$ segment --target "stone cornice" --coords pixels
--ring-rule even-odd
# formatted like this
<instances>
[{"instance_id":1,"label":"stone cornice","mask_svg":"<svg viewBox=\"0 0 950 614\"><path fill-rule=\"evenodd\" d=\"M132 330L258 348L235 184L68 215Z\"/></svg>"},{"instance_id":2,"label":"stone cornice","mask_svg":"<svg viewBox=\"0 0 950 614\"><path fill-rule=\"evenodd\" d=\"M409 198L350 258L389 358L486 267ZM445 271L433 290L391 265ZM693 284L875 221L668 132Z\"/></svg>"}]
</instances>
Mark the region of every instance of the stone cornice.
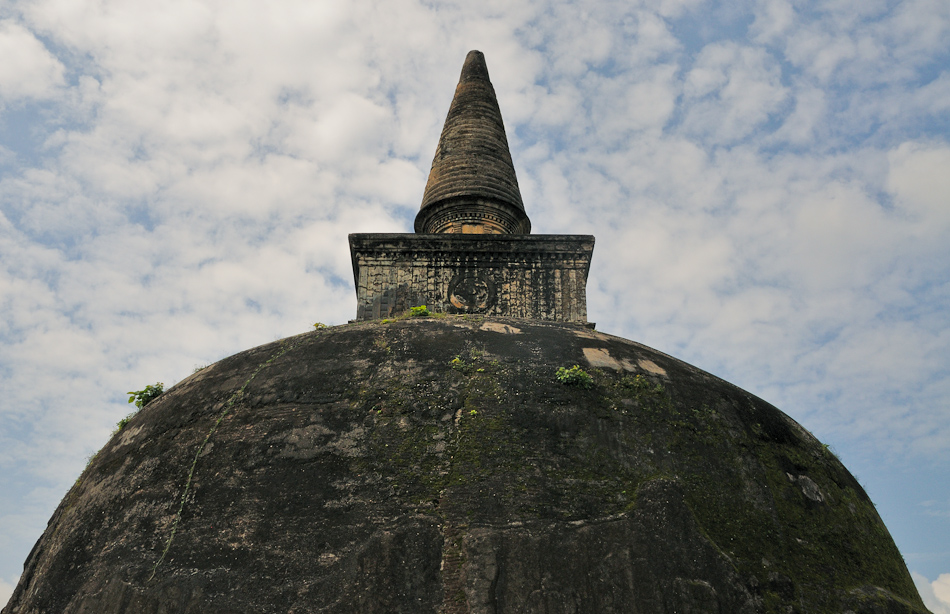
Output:
<instances>
[{"instance_id":1,"label":"stone cornice","mask_svg":"<svg viewBox=\"0 0 950 614\"><path fill-rule=\"evenodd\" d=\"M359 283L359 268L358 257L415 259L420 256L428 259L442 258L489 267L494 262L500 264L509 264L525 259L547 261L575 260L586 279L595 240L593 235L481 235L447 234L373 233L356 233L348 235L355 283Z\"/></svg>"}]
</instances>

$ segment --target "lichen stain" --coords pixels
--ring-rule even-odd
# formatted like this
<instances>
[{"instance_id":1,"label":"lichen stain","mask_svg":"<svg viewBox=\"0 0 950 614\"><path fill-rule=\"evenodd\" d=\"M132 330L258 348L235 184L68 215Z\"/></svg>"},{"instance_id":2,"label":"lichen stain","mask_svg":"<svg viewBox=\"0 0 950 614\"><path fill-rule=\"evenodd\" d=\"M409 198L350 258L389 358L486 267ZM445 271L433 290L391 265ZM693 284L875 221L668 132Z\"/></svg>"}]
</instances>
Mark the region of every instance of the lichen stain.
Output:
<instances>
[{"instance_id":1,"label":"lichen stain","mask_svg":"<svg viewBox=\"0 0 950 614\"><path fill-rule=\"evenodd\" d=\"M665 370L657 365L652 361L644 359L640 359L638 362L639 367L655 375L666 376L667 374Z\"/></svg>"},{"instance_id":2,"label":"lichen stain","mask_svg":"<svg viewBox=\"0 0 950 614\"><path fill-rule=\"evenodd\" d=\"M481 326L481 330L496 332L506 334L520 334L522 329L498 322L486 322Z\"/></svg>"}]
</instances>

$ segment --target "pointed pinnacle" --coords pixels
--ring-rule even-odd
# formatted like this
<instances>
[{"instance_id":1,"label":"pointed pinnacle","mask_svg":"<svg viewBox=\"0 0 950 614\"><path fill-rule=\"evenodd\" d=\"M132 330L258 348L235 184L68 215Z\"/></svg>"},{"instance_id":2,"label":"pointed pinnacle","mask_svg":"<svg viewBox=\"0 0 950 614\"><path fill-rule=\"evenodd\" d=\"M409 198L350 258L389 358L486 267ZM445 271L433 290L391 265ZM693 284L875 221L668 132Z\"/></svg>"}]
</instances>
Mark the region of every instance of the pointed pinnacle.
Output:
<instances>
[{"instance_id":1,"label":"pointed pinnacle","mask_svg":"<svg viewBox=\"0 0 950 614\"><path fill-rule=\"evenodd\" d=\"M530 222L525 213L499 107L483 55L480 51L471 51L466 57L454 98L450 107L433 161L420 210L415 221L415 232L468 232L461 228L476 228L472 232L530 233Z\"/></svg>"}]
</instances>

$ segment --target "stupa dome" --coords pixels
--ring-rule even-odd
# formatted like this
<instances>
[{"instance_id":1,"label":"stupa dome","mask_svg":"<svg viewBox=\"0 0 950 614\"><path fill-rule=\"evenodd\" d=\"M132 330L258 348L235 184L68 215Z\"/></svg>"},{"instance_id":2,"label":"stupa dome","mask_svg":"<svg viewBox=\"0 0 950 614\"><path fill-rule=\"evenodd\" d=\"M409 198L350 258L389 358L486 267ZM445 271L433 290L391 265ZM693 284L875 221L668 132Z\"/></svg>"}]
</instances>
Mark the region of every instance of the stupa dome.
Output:
<instances>
[{"instance_id":1,"label":"stupa dome","mask_svg":"<svg viewBox=\"0 0 950 614\"><path fill-rule=\"evenodd\" d=\"M863 488L824 445L781 411L739 388L656 350L573 323L461 315L354 323L311 332L239 353L199 371L150 403L97 454L66 496L28 559L23 577L4 613L193 613L274 612L395 613L828 612L925 612L898 551Z\"/></svg>"}]
</instances>

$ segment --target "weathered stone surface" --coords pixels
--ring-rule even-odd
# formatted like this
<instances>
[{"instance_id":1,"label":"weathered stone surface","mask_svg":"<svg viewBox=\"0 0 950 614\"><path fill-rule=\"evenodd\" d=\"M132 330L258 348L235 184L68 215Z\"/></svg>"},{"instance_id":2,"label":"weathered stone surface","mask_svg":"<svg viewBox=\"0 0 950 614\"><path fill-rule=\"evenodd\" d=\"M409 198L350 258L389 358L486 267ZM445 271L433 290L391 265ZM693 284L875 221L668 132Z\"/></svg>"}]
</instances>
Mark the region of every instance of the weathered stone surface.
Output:
<instances>
[{"instance_id":1,"label":"weathered stone surface","mask_svg":"<svg viewBox=\"0 0 950 614\"><path fill-rule=\"evenodd\" d=\"M415 221L415 233L529 234L532 226L525 212L495 92L491 83L483 54L472 50L466 58L435 154L426 186L421 207Z\"/></svg>"},{"instance_id":2,"label":"weathered stone surface","mask_svg":"<svg viewBox=\"0 0 950 614\"><path fill-rule=\"evenodd\" d=\"M194 374L148 405L100 451L67 494L26 563L25 573L4 613L256 613L279 612L378 613L634 613L853 612L857 614L925 612L894 543L864 491L837 459L796 422L755 396L655 350L577 325L522 320L449 317L345 325L293 337L232 356ZM556 368L579 364L594 376L590 390L556 381Z\"/></svg>"},{"instance_id":3,"label":"weathered stone surface","mask_svg":"<svg viewBox=\"0 0 950 614\"><path fill-rule=\"evenodd\" d=\"M586 286L594 240L590 235L462 235L352 234L349 238L357 298L357 321L388 318L415 306L425 305L435 311L455 314L466 313L586 323Z\"/></svg>"}]
</instances>

